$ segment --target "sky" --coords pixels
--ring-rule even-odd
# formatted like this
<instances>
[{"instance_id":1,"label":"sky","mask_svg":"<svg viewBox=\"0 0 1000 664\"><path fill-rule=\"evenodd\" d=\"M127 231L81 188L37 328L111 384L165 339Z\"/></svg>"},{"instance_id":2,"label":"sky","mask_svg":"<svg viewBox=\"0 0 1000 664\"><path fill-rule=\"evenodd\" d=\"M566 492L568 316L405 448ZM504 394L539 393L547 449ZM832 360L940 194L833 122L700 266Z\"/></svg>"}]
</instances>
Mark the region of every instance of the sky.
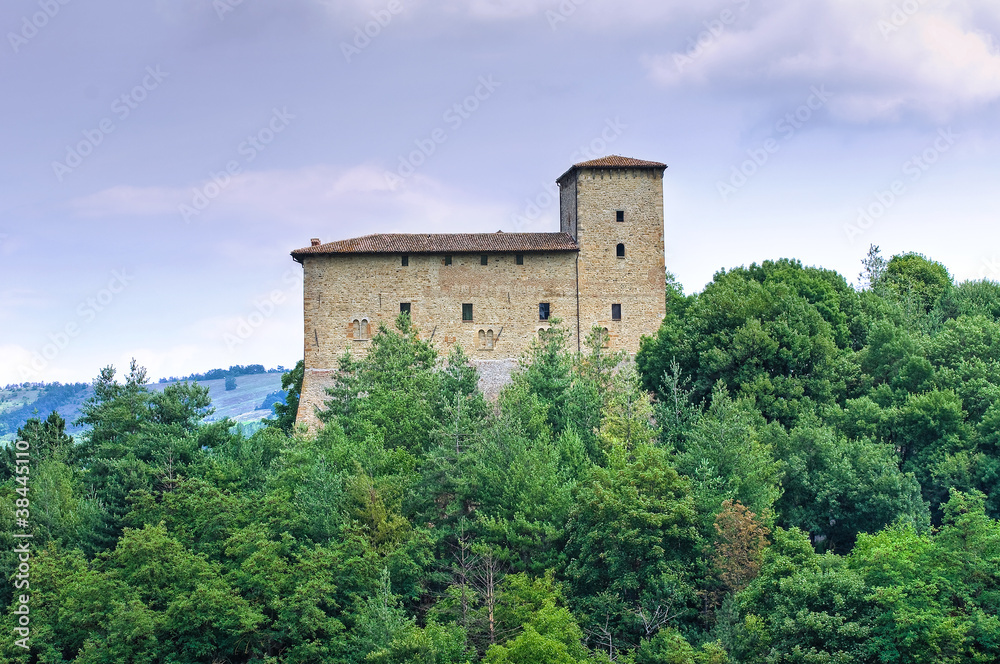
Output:
<instances>
[{"instance_id":1,"label":"sky","mask_svg":"<svg viewBox=\"0 0 1000 664\"><path fill-rule=\"evenodd\" d=\"M134 357L154 380L238 364L292 365L302 357L302 269L288 254L316 237L325 242L377 232L558 231L556 178L575 162L611 154L664 162L665 264L689 293L701 291L717 270L785 257L838 271L853 282L872 243L886 256L913 250L945 264L957 281L1000 278L1000 121L1000 3L926 0L161 0L129 3L98 0L6 0L0 7L0 80L3 89L0 164L0 385L26 381L90 381L108 364L124 370Z\"/></svg>"}]
</instances>

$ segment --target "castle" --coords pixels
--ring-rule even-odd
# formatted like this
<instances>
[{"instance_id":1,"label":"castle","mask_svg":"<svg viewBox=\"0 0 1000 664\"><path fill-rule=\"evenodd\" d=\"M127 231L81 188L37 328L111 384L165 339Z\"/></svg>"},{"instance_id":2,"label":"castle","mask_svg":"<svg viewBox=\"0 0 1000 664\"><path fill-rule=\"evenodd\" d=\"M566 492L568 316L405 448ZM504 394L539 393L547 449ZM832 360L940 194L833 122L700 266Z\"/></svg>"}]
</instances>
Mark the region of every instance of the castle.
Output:
<instances>
[{"instance_id":1,"label":"castle","mask_svg":"<svg viewBox=\"0 0 1000 664\"><path fill-rule=\"evenodd\" d=\"M290 253L304 269L304 376L297 421L316 425L315 409L326 399L324 388L332 384L340 355L365 353L379 322L391 326L400 312L408 312L423 336L445 353L458 343L475 362L519 358L553 316L562 320L572 348L579 349L594 324L607 330L611 347L636 353L641 336L655 334L665 314L664 220L662 179L666 164L615 156L575 164L557 179L560 193L560 232L539 233L377 234L326 243L314 238L309 246Z\"/></svg>"}]
</instances>

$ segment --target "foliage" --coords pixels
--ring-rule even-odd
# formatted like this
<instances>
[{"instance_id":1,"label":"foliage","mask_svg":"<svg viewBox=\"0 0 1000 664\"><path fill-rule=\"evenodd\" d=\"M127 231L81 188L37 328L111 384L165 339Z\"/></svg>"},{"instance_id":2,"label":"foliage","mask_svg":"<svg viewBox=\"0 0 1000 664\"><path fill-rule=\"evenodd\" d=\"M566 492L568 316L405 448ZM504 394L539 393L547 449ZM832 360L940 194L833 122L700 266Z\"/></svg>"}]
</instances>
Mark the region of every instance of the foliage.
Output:
<instances>
[{"instance_id":1,"label":"foliage","mask_svg":"<svg viewBox=\"0 0 1000 664\"><path fill-rule=\"evenodd\" d=\"M687 296L668 275L667 314L655 338L645 339L635 360L607 349L604 328L594 327L577 353L558 319L535 343L495 402L482 397L475 368L460 347L443 356L407 315L377 331L365 356L344 356L318 432L294 427L305 367L302 362L281 377L286 396L267 427L247 436L227 421L205 423L212 406L206 389L186 382L151 391L135 361L121 378L112 366L101 370L79 415L85 433L73 439L59 414L30 418L17 433L31 449L29 473L12 446L0 452L0 628L13 635L21 594L30 593L31 649L3 641L0 662L266 662L354 664L593 663L643 664L992 662L1000 658L1000 290L993 282L954 283L945 267L915 253L883 259L874 246L862 263L861 288L854 291L838 274L785 259L719 272L703 292ZM30 539L30 587L21 586L15 536L26 528Z\"/></svg>"}]
</instances>

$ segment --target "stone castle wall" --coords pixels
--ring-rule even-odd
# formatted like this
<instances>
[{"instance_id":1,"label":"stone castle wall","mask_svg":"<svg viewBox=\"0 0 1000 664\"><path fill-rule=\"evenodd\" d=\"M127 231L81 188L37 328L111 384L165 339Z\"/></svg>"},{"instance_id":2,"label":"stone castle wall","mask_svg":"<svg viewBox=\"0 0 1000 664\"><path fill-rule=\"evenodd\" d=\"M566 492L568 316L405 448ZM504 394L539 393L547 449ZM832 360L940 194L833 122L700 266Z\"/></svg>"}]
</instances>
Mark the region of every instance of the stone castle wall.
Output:
<instances>
[{"instance_id":1,"label":"stone castle wall","mask_svg":"<svg viewBox=\"0 0 1000 664\"><path fill-rule=\"evenodd\" d=\"M560 181L560 228L574 236L580 251L525 252L520 266L515 253L486 253L487 265L481 265L481 253L451 253L449 265L444 254L409 254L403 266L401 254L347 253L303 256L305 325L304 349L306 370L298 419L312 426L317 422L314 411L325 399L324 388L331 384L340 357L346 351L354 355L365 354L380 323L392 327L403 303L409 303L410 315L422 338L431 340L441 354L447 354L456 343L489 374L486 387L495 392L505 381L496 368L509 372L547 323L539 318L539 303L549 303L550 316L560 318L569 333L569 348L578 349L593 325L608 329L612 348L636 353L641 336L655 334L665 314L665 289L662 172L655 169L589 169L570 170ZM462 304L473 304L473 320L463 321ZM612 305L620 305L621 319L614 320ZM625 257L617 256L617 244L624 244ZM623 221L617 221L617 211L623 211Z\"/></svg>"}]
</instances>

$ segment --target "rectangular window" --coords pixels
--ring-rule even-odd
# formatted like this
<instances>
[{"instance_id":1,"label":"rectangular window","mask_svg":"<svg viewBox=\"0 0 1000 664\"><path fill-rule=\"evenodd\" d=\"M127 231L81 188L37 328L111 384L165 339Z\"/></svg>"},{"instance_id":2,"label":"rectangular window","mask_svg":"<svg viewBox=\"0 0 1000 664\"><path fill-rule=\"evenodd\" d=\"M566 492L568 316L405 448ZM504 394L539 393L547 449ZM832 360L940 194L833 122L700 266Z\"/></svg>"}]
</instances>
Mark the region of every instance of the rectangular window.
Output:
<instances>
[{"instance_id":1,"label":"rectangular window","mask_svg":"<svg viewBox=\"0 0 1000 664\"><path fill-rule=\"evenodd\" d=\"M401 265L404 266L408 266L408 255L404 254L401 257Z\"/></svg>"},{"instance_id":2,"label":"rectangular window","mask_svg":"<svg viewBox=\"0 0 1000 664\"><path fill-rule=\"evenodd\" d=\"M410 314L411 310L411 303L407 302L402 302L404 303L400 303L400 313Z\"/></svg>"},{"instance_id":3,"label":"rectangular window","mask_svg":"<svg viewBox=\"0 0 1000 664\"><path fill-rule=\"evenodd\" d=\"M447 254L444 258L444 262L445 266L452 265L452 256Z\"/></svg>"},{"instance_id":4,"label":"rectangular window","mask_svg":"<svg viewBox=\"0 0 1000 664\"><path fill-rule=\"evenodd\" d=\"M550 313L550 303L539 303L539 320L544 321L548 320Z\"/></svg>"},{"instance_id":5,"label":"rectangular window","mask_svg":"<svg viewBox=\"0 0 1000 664\"><path fill-rule=\"evenodd\" d=\"M462 303L462 321L473 321L473 303Z\"/></svg>"},{"instance_id":6,"label":"rectangular window","mask_svg":"<svg viewBox=\"0 0 1000 664\"><path fill-rule=\"evenodd\" d=\"M487 265L488 263L488 257L486 254L482 254L484 255L481 255L481 265Z\"/></svg>"},{"instance_id":7,"label":"rectangular window","mask_svg":"<svg viewBox=\"0 0 1000 664\"><path fill-rule=\"evenodd\" d=\"M624 222L624 210L617 210L616 213L616 222Z\"/></svg>"},{"instance_id":8,"label":"rectangular window","mask_svg":"<svg viewBox=\"0 0 1000 664\"><path fill-rule=\"evenodd\" d=\"M523 254L516 254L516 264L519 265L523 265L524 261L524 259Z\"/></svg>"},{"instance_id":9,"label":"rectangular window","mask_svg":"<svg viewBox=\"0 0 1000 664\"><path fill-rule=\"evenodd\" d=\"M612 320L619 321L621 320L621 304L612 304L611 309L612 316Z\"/></svg>"}]
</instances>

